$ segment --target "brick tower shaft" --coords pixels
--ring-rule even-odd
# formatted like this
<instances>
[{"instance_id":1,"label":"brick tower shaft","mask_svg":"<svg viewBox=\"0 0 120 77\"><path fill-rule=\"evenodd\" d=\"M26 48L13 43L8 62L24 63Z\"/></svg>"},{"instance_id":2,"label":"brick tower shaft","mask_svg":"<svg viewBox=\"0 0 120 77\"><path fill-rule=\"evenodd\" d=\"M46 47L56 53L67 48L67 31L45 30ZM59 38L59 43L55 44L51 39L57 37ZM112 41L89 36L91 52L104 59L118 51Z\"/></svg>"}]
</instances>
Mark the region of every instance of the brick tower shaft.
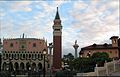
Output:
<instances>
[{"instance_id":1,"label":"brick tower shaft","mask_svg":"<svg viewBox=\"0 0 120 77\"><path fill-rule=\"evenodd\" d=\"M57 7L57 12L55 18L53 28L54 32L53 30L53 67L56 69L60 69L61 67L61 61L62 47L62 40L61 42L62 38L62 30L61 32L62 29L60 17L59 16L58 9Z\"/></svg>"}]
</instances>

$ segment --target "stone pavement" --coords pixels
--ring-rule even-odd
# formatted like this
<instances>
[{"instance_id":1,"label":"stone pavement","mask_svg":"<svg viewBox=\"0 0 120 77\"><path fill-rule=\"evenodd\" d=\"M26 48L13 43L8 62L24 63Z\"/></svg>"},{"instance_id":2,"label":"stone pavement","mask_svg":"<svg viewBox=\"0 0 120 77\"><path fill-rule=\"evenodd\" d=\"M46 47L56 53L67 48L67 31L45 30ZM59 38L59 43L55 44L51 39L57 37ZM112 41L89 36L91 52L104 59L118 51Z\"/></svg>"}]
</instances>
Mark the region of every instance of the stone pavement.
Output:
<instances>
[{"instance_id":1,"label":"stone pavement","mask_svg":"<svg viewBox=\"0 0 120 77\"><path fill-rule=\"evenodd\" d=\"M113 73L109 76L120 76L120 71L117 72Z\"/></svg>"}]
</instances>

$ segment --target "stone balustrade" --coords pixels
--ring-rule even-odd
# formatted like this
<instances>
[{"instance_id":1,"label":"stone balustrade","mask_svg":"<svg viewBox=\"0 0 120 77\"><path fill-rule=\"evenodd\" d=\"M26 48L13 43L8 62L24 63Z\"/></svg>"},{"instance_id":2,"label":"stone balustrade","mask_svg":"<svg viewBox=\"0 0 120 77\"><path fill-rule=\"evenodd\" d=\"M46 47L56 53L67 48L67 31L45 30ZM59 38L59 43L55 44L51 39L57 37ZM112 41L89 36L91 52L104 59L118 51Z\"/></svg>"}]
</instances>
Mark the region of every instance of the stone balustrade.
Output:
<instances>
[{"instance_id":1,"label":"stone balustrade","mask_svg":"<svg viewBox=\"0 0 120 77\"><path fill-rule=\"evenodd\" d=\"M95 69L94 67L95 71L94 72L82 73L77 73L77 77L82 76L111 76L109 75L115 72L120 71L120 60L114 60L110 62L106 62L104 65L104 67L99 67L96 65Z\"/></svg>"}]
</instances>

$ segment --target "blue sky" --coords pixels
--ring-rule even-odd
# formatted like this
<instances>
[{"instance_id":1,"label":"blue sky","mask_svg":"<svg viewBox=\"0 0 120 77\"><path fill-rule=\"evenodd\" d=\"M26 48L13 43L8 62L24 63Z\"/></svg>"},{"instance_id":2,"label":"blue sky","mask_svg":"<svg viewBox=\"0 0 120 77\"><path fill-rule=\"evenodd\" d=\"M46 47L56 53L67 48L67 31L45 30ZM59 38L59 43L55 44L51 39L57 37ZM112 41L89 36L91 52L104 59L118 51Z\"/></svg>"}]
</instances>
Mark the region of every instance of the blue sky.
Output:
<instances>
[{"instance_id":1,"label":"blue sky","mask_svg":"<svg viewBox=\"0 0 120 77\"><path fill-rule=\"evenodd\" d=\"M119 33L119 0L86 0L64 1L63 0L59 1L60 0L55 1L51 0L45 1L29 1L25 0L27 1L0 1L0 38L17 38L24 33L28 37L43 38L43 37L49 41L47 42L52 42L52 35L53 31L52 27L53 25L53 21L55 17L56 11L56 7L59 7L59 11L60 17L62 21L62 27L63 25L62 34L62 40L63 54L72 53L74 54L74 50L72 46L77 39L79 47L78 50L79 52L81 48L82 47L90 45L91 45L94 43L98 44L102 44L106 42L109 43L111 43L109 39L112 36L117 35L118 37Z\"/></svg>"}]
</instances>

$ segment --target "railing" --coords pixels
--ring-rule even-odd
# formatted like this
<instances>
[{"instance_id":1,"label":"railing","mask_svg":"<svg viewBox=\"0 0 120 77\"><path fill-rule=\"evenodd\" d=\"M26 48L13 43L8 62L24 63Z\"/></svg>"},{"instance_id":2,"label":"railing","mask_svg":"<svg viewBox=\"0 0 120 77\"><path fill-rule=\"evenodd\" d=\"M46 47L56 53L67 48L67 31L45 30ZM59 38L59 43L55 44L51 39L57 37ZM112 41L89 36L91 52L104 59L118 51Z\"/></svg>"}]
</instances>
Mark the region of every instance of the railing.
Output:
<instances>
[{"instance_id":1,"label":"railing","mask_svg":"<svg viewBox=\"0 0 120 77\"><path fill-rule=\"evenodd\" d=\"M104 67L98 67L96 64L95 71L94 72L82 73L77 73L77 76L108 76L113 73L119 71L120 71L120 60L114 60L111 62L106 62L104 65Z\"/></svg>"}]
</instances>

